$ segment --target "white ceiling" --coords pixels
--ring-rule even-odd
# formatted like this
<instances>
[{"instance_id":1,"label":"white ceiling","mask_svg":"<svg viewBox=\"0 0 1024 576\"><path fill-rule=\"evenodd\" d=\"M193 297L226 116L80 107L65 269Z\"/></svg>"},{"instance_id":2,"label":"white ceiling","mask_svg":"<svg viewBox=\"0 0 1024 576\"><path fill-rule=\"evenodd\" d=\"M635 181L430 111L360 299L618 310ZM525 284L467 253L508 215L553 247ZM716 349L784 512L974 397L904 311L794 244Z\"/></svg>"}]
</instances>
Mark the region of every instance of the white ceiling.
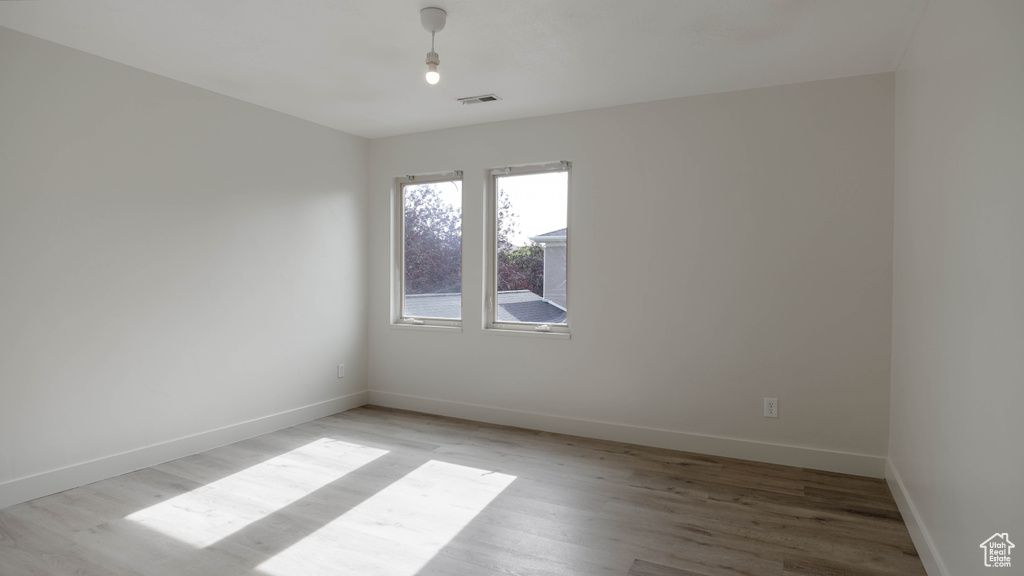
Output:
<instances>
[{"instance_id":1,"label":"white ceiling","mask_svg":"<svg viewBox=\"0 0 1024 576\"><path fill-rule=\"evenodd\" d=\"M458 126L685 96L895 70L927 0L92 0L0 1L0 25L341 130L370 138ZM419 24L419 9L433 4L448 10L448 24L435 41L443 80L436 86L427 85L423 77L430 36ZM495 92L503 101L462 107L456 98Z\"/></svg>"}]
</instances>

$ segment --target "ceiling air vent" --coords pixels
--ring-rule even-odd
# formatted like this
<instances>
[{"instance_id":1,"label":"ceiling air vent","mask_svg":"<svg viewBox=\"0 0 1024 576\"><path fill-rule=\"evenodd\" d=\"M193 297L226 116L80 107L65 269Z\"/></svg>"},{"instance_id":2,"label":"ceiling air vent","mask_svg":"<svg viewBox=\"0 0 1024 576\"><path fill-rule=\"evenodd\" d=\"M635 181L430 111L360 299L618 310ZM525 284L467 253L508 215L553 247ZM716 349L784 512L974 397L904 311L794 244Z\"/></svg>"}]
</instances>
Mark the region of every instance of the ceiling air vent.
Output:
<instances>
[{"instance_id":1,"label":"ceiling air vent","mask_svg":"<svg viewBox=\"0 0 1024 576\"><path fill-rule=\"evenodd\" d=\"M485 95L475 96L471 97L459 98L458 101L465 105L492 102L498 101L502 99L494 94L487 94Z\"/></svg>"}]
</instances>

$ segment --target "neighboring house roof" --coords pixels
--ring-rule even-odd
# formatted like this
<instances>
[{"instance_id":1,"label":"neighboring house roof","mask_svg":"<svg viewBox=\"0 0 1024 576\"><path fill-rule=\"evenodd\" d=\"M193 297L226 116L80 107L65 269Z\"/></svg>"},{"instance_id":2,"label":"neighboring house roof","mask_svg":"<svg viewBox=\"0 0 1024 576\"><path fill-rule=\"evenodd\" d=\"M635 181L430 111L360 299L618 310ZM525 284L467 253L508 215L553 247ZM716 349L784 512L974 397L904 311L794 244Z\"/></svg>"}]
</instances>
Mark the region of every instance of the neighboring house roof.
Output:
<instances>
[{"instance_id":1,"label":"neighboring house roof","mask_svg":"<svg viewBox=\"0 0 1024 576\"><path fill-rule=\"evenodd\" d=\"M443 318L456 319L460 317L461 307L461 293L442 293L440 294L422 294L414 295L406 294L405 299L405 316L425 318Z\"/></svg>"},{"instance_id":2,"label":"neighboring house roof","mask_svg":"<svg viewBox=\"0 0 1024 576\"><path fill-rule=\"evenodd\" d=\"M539 243L552 242L565 242L567 233L567 228L561 228L563 229L556 230L542 234L529 237L531 241Z\"/></svg>"},{"instance_id":3,"label":"neighboring house roof","mask_svg":"<svg viewBox=\"0 0 1024 576\"><path fill-rule=\"evenodd\" d=\"M496 320L500 322L523 322L557 324L566 323L566 311L552 304L536 294L528 290L519 290L517 291L498 292Z\"/></svg>"},{"instance_id":4,"label":"neighboring house roof","mask_svg":"<svg viewBox=\"0 0 1024 576\"><path fill-rule=\"evenodd\" d=\"M497 292L497 322L520 322L558 324L566 322L566 312L528 290ZM433 294L406 295L405 312L407 316L421 318L460 318L461 294L455 293Z\"/></svg>"}]
</instances>

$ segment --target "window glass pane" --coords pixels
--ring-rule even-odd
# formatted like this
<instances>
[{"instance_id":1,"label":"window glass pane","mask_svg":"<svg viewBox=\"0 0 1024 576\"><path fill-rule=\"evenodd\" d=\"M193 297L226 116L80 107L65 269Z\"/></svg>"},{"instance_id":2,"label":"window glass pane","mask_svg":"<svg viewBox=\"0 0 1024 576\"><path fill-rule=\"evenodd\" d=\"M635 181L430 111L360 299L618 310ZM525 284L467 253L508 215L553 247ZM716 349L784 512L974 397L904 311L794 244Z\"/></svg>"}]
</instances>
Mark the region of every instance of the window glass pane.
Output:
<instances>
[{"instance_id":1,"label":"window glass pane","mask_svg":"<svg viewBox=\"0 0 1024 576\"><path fill-rule=\"evenodd\" d=\"M405 317L453 319L461 319L461 257L462 185L461 180L422 184L408 184L403 186L404 232L404 313Z\"/></svg>"},{"instance_id":2,"label":"window glass pane","mask_svg":"<svg viewBox=\"0 0 1024 576\"><path fill-rule=\"evenodd\" d=\"M494 181L497 192L496 254L497 286L495 317L496 322L513 322L547 324L565 324L567 315L566 285L567 281L566 255L567 225L568 172L560 171L535 174L497 176Z\"/></svg>"}]
</instances>

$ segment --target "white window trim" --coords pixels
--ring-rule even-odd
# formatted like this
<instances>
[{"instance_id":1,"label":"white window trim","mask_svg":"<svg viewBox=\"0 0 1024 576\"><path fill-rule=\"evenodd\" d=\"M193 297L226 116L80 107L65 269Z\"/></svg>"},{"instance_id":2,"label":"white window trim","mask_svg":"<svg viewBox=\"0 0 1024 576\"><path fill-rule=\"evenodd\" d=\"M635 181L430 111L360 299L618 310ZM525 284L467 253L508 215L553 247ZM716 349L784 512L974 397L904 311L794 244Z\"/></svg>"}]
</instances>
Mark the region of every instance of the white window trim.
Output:
<instances>
[{"instance_id":1,"label":"white window trim","mask_svg":"<svg viewBox=\"0 0 1024 576\"><path fill-rule=\"evenodd\" d=\"M572 313L567 310L566 321L564 325L533 323L523 323L497 322L496 317L497 271L497 209L498 191L495 180L501 176L536 174L563 171L567 173L567 239L572 239L572 176L571 161L559 161L549 163L502 167L490 170L485 201L486 218L485 223L485 275L483 305L483 328L485 333L563 339L569 338ZM573 283L571 279L571 240L566 241L566 309L571 308Z\"/></svg>"},{"instance_id":2,"label":"white window trim","mask_svg":"<svg viewBox=\"0 0 1024 576\"><path fill-rule=\"evenodd\" d=\"M392 281L391 324L393 328L435 331L440 329L461 331L462 319L415 317L404 316L404 222L404 186L408 184L425 184L458 181L462 184L463 195L465 195L463 173L460 169L452 171L420 175L409 175L396 178L392 194ZM460 316L464 316L462 307L460 304ZM466 293L463 286L462 294Z\"/></svg>"}]
</instances>

